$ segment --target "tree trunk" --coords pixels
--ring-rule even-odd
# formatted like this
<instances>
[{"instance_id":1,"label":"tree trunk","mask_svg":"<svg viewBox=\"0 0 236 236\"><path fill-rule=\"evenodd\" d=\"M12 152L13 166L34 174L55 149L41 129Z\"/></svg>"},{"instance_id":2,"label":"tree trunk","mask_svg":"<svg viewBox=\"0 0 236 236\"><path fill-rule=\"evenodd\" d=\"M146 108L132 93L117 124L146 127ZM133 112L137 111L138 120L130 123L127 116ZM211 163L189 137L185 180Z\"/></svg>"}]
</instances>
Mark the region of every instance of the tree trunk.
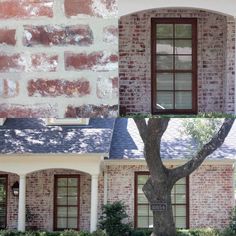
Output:
<instances>
[{"instance_id":1,"label":"tree trunk","mask_svg":"<svg viewBox=\"0 0 236 236\"><path fill-rule=\"evenodd\" d=\"M163 181L159 182L158 179L161 179L161 177L153 181L151 177L150 177L146 183L143 188L144 193L149 201L150 205L151 205L151 209L153 212L153 231L154 231L152 236L174 236L176 235L176 231L173 214L172 210L171 197L172 184L170 182L166 177L162 176L163 180Z\"/></svg>"}]
</instances>

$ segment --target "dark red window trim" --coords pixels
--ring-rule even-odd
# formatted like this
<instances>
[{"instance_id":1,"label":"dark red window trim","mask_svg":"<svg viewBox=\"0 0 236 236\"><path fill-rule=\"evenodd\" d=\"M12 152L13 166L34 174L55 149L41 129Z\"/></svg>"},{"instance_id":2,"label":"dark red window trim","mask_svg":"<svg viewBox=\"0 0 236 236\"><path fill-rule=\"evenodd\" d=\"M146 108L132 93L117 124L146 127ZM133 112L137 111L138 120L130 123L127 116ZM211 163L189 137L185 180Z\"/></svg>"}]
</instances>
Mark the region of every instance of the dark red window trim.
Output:
<instances>
[{"instance_id":1,"label":"dark red window trim","mask_svg":"<svg viewBox=\"0 0 236 236\"><path fill-rule=\"evenodd\" d=\"M53 209L54 215L53 223L54 227L54 231L62 230L66 230L65 229L59 228L57 226L57 192L58 188L57 187L57 183L59 178L76 178L78 179L77 194L78 198L77 199L77 208L78 210L77 215L78 217L77 228L74 228L74 230L80 230L79 226L80 212L80 175L54 175L54 211ZM68 204L67 207L69 206Z\"/></svg>"},{"instance_id":2,"label":"dark red window trim","mask_svg":"<svg viewBox=\"0 0 236 236\"><path fill-rule=\"evenodd\" d=\"M1 178L5 178L6 180L5 188L6 196L5 203L3 205L5 208L5 226L2 228L0 228L1 229L5 229L7 226L7 213L8 199L8 175L7 175L3 174L5 175L0 175Z\"/></svg>"},{"instance_id":3,"label":"dark red window trim","mask_svg":"<svg viewBox=\"0 0 236 236\"><path fill-rule=\"evenodd\" d=\"M141 175L149 175L149 172L147 171L140 171L133 173L135 174L134 183L134 228L137 228L137 222L138 214L137 210L138 204L138 176ZM187 176L186 179L186 212L186 227L188 230L190 222L189 213L189 204L190 206L189 199L189 176Z\"/></svg>"},{"instance_id":4,"label":"dark red window trim","mask_svg":"<svg viewBox=\"0 0 236 236\"><path fill-rule=\"evenodd\" d=\"M152 114L197 114L198 110L197 99L197 48L197 19L195 18L152 18L151 21L151 77L152 83L151 87L152 87L151 91L152 95L152 102L151 106L152 110ZM192 109L172 109L158 110L156 107L156 100L157 102L156 93L156 24L159 24L157 23L164 24L192 24ZM173 71L171 72L175 73L178 71Z\"/></svg>"}]
</instances>

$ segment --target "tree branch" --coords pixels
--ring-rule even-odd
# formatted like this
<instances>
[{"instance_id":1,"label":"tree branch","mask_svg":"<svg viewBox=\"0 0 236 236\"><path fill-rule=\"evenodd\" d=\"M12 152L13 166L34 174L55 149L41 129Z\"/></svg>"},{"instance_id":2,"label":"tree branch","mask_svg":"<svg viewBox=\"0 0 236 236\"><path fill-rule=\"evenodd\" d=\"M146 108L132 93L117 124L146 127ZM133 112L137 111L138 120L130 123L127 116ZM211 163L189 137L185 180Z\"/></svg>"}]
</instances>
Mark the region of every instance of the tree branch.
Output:
<instances>
[{"instance_id":1,"label":"tree branch","mask_svg":"<svg viewBox=\"0 0 236 236\"><path fill-rule=\"evenodd\" d=\"M145 118L133 118L139 131L139 133L144 143L146 142L147 132L147 126Z\"/></svg>"},{"instance_id":2,"label":"tree branch","mask_svg":"<svg viewBox=\"0 0 236 236\"><path fill-rule=\"evenodd\" d=\"M233 125L235 119L231 118L226 118L217 134L211 139L211 141L204 145L198 153L189 161L183 165L176 168L170 170L170 177L174 183L180 179L189 175L190 174L200 166L206 158L208 156L214 152L214 151L222 145L230 130Z\"/></svg>"}]
</instances>

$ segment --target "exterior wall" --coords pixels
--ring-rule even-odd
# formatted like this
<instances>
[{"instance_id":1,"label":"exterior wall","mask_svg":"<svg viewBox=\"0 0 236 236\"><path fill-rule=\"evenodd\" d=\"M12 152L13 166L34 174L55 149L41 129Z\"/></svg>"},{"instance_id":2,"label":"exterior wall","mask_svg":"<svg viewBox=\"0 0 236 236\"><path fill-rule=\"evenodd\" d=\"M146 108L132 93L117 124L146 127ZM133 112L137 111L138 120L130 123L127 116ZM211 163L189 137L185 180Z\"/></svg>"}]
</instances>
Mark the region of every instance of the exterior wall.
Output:
<instances>
[{"instance_id":1,"label":"exterior wall","mask_svg":"<svg viewBox=\"0 0 236 236\"><path fill-rule=\"evenodd\" d=\"M195 173L190 176L190 226L191 228L204 227L224 228L228 223L229 213L232 209L234 205L233 172L233 168L231 165L219 166L204 165L198 169ZM26 203L34 219L30 222L27 222L27 226L35 227L46 230L53 230L53 214L54 174L80 174L80 192L80 229L89 230L90 214L91 180L90 176L76 171L66 170L58 170L46 170L37 172L27 175L27 183L26 188L27 192ZM134 218L134 173L137 171L147 171L147 167L143 165L133 165L121 166L111 165L105 167L104 172L107 172L107 198L108 202L112 202L120 200L125 202L130 221L133 222ZM9 174L8 183L8 228L12 229L17 227L18 197L14 197L11 192L11 186L18 180L18 176L13 174ZM99 181L99 187L98 218L101 214L101 208L104 202L104 177L100 174Z\"/></svg>"},{"instance_id":2,"label":"exterior wall","mask_svg":"<svg viewBox=\"0 0 236 236\"><path fill-rule=\"evenodd\" d=\"M190 198L190 228L207 227L224 228L229 222L229 213L234 206L234 199L233 195L234 191L233 186L233 167L229 165L227 166L212 166L209 165L205 166L201 166L195 173L190 176L190 190L189 194ZM127 211L132 223L134 219L134 172L139 171L147 171L146 166L131 165L129 166L107 166L108 180L108 201L111 202L119 200L124 201L128 208Z\"/></svg>"},{"instance_id":3,"label":"exterior wall","mask_svg":"<svg viewBox=\"0 0 236 236\"><path fill-rule=\"evenodd\" d=\"M54 184L54 175L59 174L80 174L80 220L79 224L81 229L85 230L89 230L90 224L89 225L90 213L91 178L88 174L84 174L76 171L70 170L58 170L46 170L32 173L27 175L26 190L26 206L29 210L32 216L32 220L26 224L26 226L34 228L52 231L53 229L53 220ZM13 174L9 174L8 179L8 210L7 224L8 228L13 229L17 228L18 208L18 197L14 197L11 191L11 187L15 182L19 180L18 176Z\"/></svg>"},{"instance_id":4,"label":"exterior wall","mask_svg":"<svg viewBox=\"0 0 236 236\"><path fill-rule=\"evenodd\" d=\"M221 112L234 113L234 101L235 57L235 24L233 18L213 13L197 10L164 9L160 10L154 10L144 11L121 17L119 24L119 49L120 57L119 66L120 88L120 111L127 114L138 113L151 113L151 54L150 43L151 17L189 17L198 19L198 112Z\"/></svg>"},{"instance_id":5,"label":"exterior wall","mask_svg":"<svg viewBox=\"0 0 236 236\"><path fill-rule=\"evenodd\" d=\"M0 86L0 117L69 117L116 116L118 108L118 39L117 4L116 0L107 1L95 0L56 0L38 1L24 0L20 1L14 0L0 1L0 73L1 77Z\"/></svg>"}]
</instances>

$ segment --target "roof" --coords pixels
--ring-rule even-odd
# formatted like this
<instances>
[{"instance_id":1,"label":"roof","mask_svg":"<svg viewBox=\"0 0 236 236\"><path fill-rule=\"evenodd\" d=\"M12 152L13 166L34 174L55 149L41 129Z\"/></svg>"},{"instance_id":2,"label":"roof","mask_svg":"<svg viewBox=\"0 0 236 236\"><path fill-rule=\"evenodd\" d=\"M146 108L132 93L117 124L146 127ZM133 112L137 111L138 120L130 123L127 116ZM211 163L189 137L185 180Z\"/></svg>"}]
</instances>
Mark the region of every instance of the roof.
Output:
<instances>
[{"instance_id":1,"label":"roof","mask_svg":"<svg viewBox=\"0 0 236 236\"><path fill-rule=\"evenodd\" d=\"M143 160L144 158L142 141L135 123L132 118L102 119L90 119L89 125L81 126L47 126L44 119L7 119L3 126L0 126L0 154L27 153L76 153L80 154L93 153L110 153L109 158L117 160L127 159L134 160ZM168 160L182 160L190 158L197 152L197 146L191 137L183 133L183 122L188 118L182 119L172 118L169 123L168 127L162 138L161 151L161 158ZM223 145L212 154L208 159L236 159L236 121Z\"/></svg>"},{"instance_id":2,"label":"roof","mask_svg":"<svg viewBox=\"0 0 236 236\"><path fill-rule=\"evenodd\" d=\"M89 126L47 126L44 119L7 119L2 127L0 126L0 154L27 153L76 153L80 154L91 153L109 153L114 123L114 119L90 119Z\"/></svg>"},{"instance_id":3,"label":"roof","mask_svg":"<svg viewBox=\"0 0 236 236\"><path fill-rule=\"evenodd\" d=\"M116 119L113 136L110 152L110 159L144 159L143 148L143 142L140 136L137 128L135 122L131 119L121 118ZM169 123L167 129L164 134L162 138L161 145L161 155L162 159L171 160L182 160L191 158L197 151L197 145L191 137L183 133L183 122L189 118L177 119L179 118L172 118ZM236 122L235 122L229 134L225 140L224 144L211 155L207 158L210 159L216 160L219 159L236 159Z\"/></svg>"}]
</instances>

